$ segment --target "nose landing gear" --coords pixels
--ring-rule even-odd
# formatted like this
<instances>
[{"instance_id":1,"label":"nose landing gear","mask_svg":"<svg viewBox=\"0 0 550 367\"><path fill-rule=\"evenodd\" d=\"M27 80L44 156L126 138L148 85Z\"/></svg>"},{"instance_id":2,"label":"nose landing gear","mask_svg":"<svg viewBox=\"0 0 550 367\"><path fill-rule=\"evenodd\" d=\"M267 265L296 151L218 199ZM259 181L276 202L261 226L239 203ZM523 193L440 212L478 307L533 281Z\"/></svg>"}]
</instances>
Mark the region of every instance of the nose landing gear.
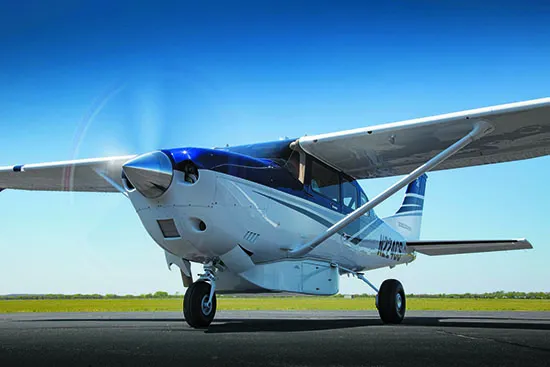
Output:
<instances>
[{"instance_id":1,"label":"nose landing gear","mask_svg":"<svg viewBox=\"0 0 550 367\"><path fill-rule=\"evenodd\" d=\"M186 291L183 304L183 311L186 322L193 328L204 328L209 326L215 315L217 303L215 293L211 299L210 294L212 289L211 284L200 280L191 285Z\"/></svg>"},{"instance_id":2,"label":"nose landing gear","mask_svg":"<svg viewBox=\"0 0 550 367\"><path fill-rule=\"evenodd\" d=\"M216 287L215 268L212 266L205 266L205 274L202 274L198 280L189 286L184 296L183 309L184 318L189 325L194 328L204 328L208 327L214 318L217 304L215 292Z\"/></svg>"}]
</instances>

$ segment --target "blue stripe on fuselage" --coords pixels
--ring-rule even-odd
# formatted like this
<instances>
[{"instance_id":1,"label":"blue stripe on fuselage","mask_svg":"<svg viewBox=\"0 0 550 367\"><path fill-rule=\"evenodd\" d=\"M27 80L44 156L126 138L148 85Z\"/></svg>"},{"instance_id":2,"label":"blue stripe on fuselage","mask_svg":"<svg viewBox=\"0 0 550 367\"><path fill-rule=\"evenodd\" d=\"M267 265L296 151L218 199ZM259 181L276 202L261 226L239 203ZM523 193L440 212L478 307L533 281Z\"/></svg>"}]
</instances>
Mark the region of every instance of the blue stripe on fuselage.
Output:
<instances>
[{"instance_id":1,"label":"blue stripe on fuselage","mask_svg":"<svg viewBox=\"0 0 550 367\"><path fill-rule=\"evenodd\" d=\"M288 202L263 193L258 191L254 190L254 192L287 207L300 213L304 215L329 228L334 224L312 211L298 206ZM365 236L361 236L361 234L365 233L368 228L369 230L367 234L372 232L384 223L382 220L376 217L369 224L364 227L364 230L360 230L355 233L346 233L347 227L337 232L341 235L345 236L346 240L347 240L357 245L365 239ZM360 221L360 218L356 219Z\"/></svg>"},{"instance_id":2,"label":"blue stripe on fuselage","mask_svg":"<svg viewBox=\"0 0 550 367\"><path fill-rule=\"evenodd\" d=\"M323 225L327 227L332 227L333 223L310 211L295 205L279 199L262 193L258 191L253 191L256 193L277 202L298 212L309 217L314 220Z\"/></svg>"}]
</instances>

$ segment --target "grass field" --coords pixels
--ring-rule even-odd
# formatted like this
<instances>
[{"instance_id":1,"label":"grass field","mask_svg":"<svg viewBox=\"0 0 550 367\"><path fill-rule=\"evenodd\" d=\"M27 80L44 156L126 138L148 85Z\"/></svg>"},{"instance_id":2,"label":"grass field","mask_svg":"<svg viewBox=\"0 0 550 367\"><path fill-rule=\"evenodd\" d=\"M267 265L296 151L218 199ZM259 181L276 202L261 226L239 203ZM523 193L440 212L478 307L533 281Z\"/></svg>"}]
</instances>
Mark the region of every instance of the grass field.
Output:
<instances>
[{"instance_id":1,"label":"grass field","mask_svg":"<svg viewBox=\"0 0 550 367\"><path fill-rule=\"evenodd\" d=\"M0 313L27 312L120 312L143 311L181 311L182 299L167 298L165 299L73 299L51 300L0 300ZM245 298L219 297L218 302L218 310L375 310L374 299L365 297L350 299L345 299L341 297L287 297ZM550 311L550 300L524 299L463 299L441 298L408 298L407 303L407 310L449 310L472 311Z\"/></svg>"}]
</instances>

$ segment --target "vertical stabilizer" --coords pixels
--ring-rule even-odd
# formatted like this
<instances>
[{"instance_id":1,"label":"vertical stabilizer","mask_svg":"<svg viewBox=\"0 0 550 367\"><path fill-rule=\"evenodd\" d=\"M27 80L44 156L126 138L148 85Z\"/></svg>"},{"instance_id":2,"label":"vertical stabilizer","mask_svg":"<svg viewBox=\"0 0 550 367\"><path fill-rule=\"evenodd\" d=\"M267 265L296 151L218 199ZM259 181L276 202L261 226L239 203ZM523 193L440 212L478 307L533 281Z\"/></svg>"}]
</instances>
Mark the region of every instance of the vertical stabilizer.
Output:
<instances>
[{"instance_id":1,"label":"vertical stabilizer","mask_svg":"<svg viewBox=\"0 0 550 367\"><path fill-rule=\"evenodd\" d=\"M420 237L420 233L423 210L425 192L427 177L426 173L408 185L402 205L394 215L383 219L384 221L391 226L408 240L418 240Z\"/></svg>"}]
</instances>

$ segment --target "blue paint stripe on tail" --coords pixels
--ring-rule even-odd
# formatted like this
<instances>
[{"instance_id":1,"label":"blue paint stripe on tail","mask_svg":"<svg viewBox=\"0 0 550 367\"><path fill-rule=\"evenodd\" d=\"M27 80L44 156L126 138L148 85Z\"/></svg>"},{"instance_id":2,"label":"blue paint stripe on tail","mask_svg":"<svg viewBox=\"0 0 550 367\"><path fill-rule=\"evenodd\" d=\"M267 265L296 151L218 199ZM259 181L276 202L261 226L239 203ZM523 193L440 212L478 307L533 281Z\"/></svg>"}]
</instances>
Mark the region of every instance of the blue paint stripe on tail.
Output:
<instances>
[{"instance_id":1,"label":"blue paint stripe on tail","mask_svg":"<svg viewBox=\"0 0 550 367\"><path fill-rule=\"evenodd\" d=\"M428 175L424 174L412 182L407 186L405 197L401 206L396 213L397 214L405 213L414 211L421 212L423 211L425 189L426 187L427 176ZM414 193L414 196L410 195ZM422 196L421 198L417 196Z\"/></svg>"},{"instance_id":2,"label":"blue paint stripe on tail","mask_svg":"<svg viewBox=\"0 0 550 367\"><path fill-rule=\"evenodd\" d=\"M418 212L414 213L415 212L412 212L408 213L401 213L393 215L392 217L407 217L411 216L411 217L415 216L420 217L422 216L422 212Z\"/></svg>"},{"instance_id":3,"label":"blue paint stripe on tail","mask_svg":"<svg viewBox=\"0 0 550 367\"><path fill-rule=\"evenodd\" d=\"M406 206L402 207L398 210L396 214L408 212L417 211L422 211L422 206L419 206L416 205L412 206Z\"/></svg>"},{"instance_id":4,"label":"blue paint stripe on tail","mask_svg":"<svg viewBox=\"0 0 550 367\"><path fill-rule=\"evenodd\" d=\"M425 173L414 181L409 184L406 191L407 194L411 194L410 193L419 195L424 196L425 192L426 183L427 179L427 176Z\"/></svg>"},{"instance_id":5,"label":"blue paint stripe on tail","mask_svg":"<svg viewBox=\"0 0 550 367\"><path fill-rule=\"evenodd\" d=\"M415 197L405 197L404 202L403 200L403 205L411 204L424 206L423 205L424 203L424 199Z\"/></svg>"}]
</instances>

